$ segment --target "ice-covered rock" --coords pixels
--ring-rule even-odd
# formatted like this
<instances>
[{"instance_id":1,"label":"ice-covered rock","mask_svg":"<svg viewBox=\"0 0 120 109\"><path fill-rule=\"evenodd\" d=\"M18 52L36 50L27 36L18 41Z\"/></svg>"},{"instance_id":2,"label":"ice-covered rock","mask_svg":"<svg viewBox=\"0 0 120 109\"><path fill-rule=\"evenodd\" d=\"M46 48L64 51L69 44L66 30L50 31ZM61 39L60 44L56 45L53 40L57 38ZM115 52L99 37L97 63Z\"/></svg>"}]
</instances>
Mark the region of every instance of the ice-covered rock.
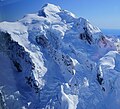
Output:
<instances>
[{"instance_id":1,"label":"ice-covered rock","mask_svg":"<svg viewBox=\"0 0 120 109\"><path fill-rule=\"evenodd\" d=\"M21 20L14 22L1 22L0 25L0 108L17 109L82 109L119 109L120 105L119 88L120 76L119 71L120 73L119 63L120 65L120 56L118 48L118 42L114 42L111 38L106 37L101 31L100 29L94 26L87 20L83 18L78 18L72 13L66 10L62 10L59 6L56 6L52 4L47 4L42 7L43 8L37 12L39 13L25 15Z\"/></svg>"}]
</instances>

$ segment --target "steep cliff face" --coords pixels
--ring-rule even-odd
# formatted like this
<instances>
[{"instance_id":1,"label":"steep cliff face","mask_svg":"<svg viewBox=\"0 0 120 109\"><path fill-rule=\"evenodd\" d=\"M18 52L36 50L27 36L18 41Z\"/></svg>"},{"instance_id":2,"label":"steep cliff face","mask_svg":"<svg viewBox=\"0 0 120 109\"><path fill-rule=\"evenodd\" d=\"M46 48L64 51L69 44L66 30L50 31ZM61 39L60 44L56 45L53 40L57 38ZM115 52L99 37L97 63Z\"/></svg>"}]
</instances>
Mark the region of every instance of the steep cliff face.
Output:
<instances>
[{"instance_id":1,"label":"steep cliff face","mask_svg":"<svg viewBox=\"0 0 120 109\"><path fill-rule=\"evenodd\" d=\"M113 39L107 37L101 32L99 28L91 25L86 19L82 18L78 18L73 14L67 10L63 10L58 6L51 4L45 4L42 8L38 13L33 14L29 14L25 16L20 20L16 22L4 22L0 23L0 88L0 101L1 101L0 105L2 108L17 109L82 109L110 109L112 108L119 109L120 104L119 89L119 84L120 80L119 75L119 53L114 43Z\"/></svg>"}]
</instances>

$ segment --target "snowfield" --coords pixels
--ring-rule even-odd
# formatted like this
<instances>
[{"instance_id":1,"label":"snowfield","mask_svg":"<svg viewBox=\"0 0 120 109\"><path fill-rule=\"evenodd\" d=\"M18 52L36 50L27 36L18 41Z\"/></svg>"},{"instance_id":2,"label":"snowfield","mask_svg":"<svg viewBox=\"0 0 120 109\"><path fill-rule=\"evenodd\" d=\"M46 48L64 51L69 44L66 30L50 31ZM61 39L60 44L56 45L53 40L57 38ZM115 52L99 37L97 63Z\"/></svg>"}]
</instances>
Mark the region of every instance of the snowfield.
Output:
<instances>
[{"instance_id":1,"label":"snowfield","mask_svg":"<svg viewBox=\"0 0 120 109\"><path fill-rule=\"evenodd\" d=\"M52 4L45 4L37 13L25 15L23 18L18 21L14 22L1 22L0 25L0 108L5 109L120 109L120 56L119 50L120 48L119 39L109 38L102 33L100 29L94 26L87 20L83 18L78 18L72 13L59 7Z\"/></svg>"}]
</instances>

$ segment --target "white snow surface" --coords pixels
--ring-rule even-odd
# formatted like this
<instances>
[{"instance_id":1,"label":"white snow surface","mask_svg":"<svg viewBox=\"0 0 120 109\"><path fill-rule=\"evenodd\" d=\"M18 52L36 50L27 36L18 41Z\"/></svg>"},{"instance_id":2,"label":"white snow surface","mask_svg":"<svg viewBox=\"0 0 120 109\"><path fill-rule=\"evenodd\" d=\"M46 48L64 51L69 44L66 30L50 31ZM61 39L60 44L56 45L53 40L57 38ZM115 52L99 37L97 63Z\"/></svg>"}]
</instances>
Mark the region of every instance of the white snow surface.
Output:
<instances>
[{"instance_id":1,"label":"white snow surface","mask_svg":"<svg viewBox=\"0 0 120 109\"><path fill-rule=\"evenodd\" d=\"M1 22L0 25L0 108L7 109L120 109L120 66L120 56L119 52L118 47L115 42L103 34L100 29L94 26L87 20L83 18L78 18L72 13L66 10L63 10L58 6L53 5L48 3L42 7L43 8L37 12L39 13L25 15L21 20L14 22Z\"/></svg>"}]
</instances>

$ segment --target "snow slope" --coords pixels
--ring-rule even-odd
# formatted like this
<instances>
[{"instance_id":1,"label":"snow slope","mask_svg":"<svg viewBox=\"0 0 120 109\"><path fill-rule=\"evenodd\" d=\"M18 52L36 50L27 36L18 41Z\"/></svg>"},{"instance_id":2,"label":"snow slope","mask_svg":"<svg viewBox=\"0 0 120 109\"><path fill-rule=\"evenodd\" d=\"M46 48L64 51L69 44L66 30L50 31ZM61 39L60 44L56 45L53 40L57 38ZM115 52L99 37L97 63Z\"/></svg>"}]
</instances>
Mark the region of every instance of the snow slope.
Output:
<instances>
[{"instance_id":1,"label":"snow slope","mask_svg":"<svg viewBox=\"0 0 120 109\"><path fill-rule=\"evenodd\" d=\"M119 83L120 81L119 74L120 70L119 66L120 62L119 45L116 39L106 37L101 31L100 29L94 26L87 20L83 18L78 18L72 13L66 10L62 10L59 6L56 6L52 4L45 4L37 13L25 15L21 20L14 22L4 22L0 23L0 107L7 109L114 109L119 109L120 105L120 87Z\"/></svg>"}]
</instances>

